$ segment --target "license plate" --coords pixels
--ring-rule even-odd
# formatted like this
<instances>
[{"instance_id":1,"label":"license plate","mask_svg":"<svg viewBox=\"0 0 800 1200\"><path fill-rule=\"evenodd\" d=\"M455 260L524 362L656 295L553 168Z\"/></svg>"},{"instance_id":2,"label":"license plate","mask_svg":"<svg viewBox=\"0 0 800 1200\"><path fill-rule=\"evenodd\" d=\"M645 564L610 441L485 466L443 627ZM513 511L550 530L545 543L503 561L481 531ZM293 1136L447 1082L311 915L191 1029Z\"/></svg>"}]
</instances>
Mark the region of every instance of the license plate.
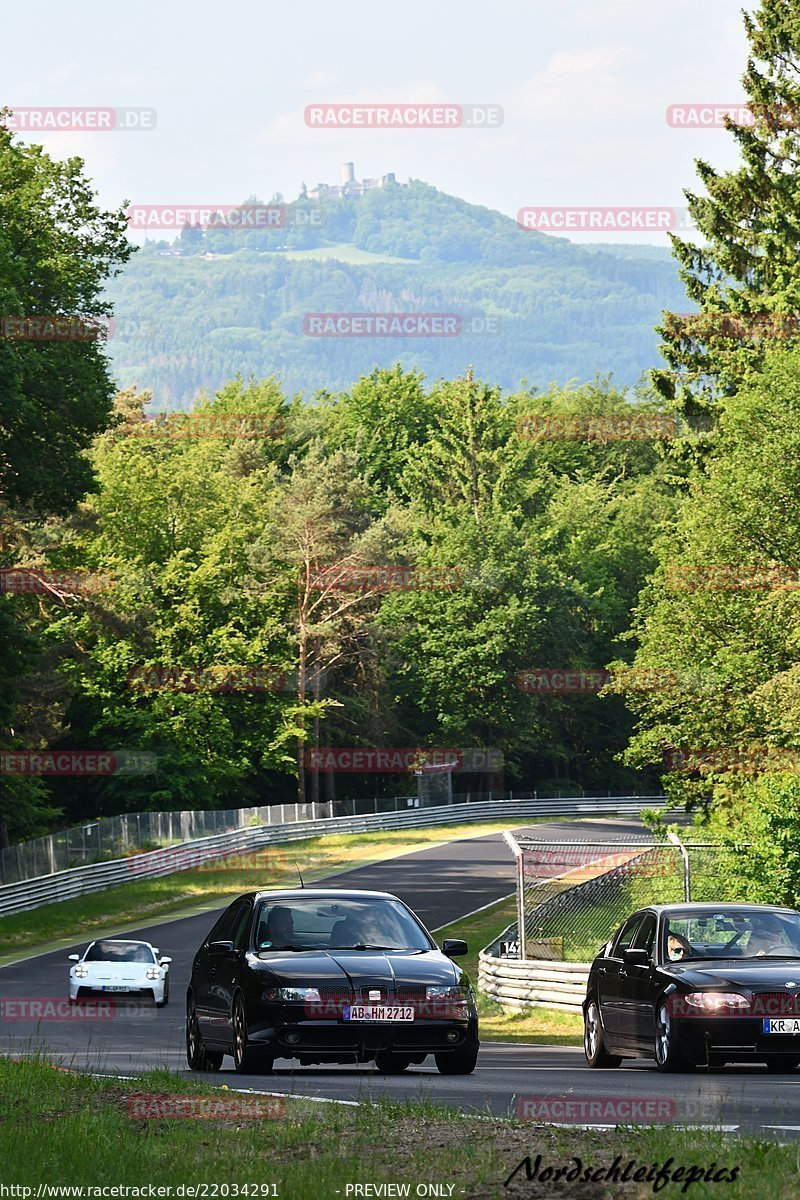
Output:
<instances>
[{"instance_id":1,"label":"license plate","mask_svg":"<svg viewBox=\"0 0 800 1200\"><path fill-rule=\"evenodd\" d=\"M125 992L129 990L126 986L107 985L103 985L101 990L108 992Z\"/></svg>"},{"instance_id":2,"label":"license plate","mask_svg":"<svg viewBox=\"0 0 800 1200\"><path fill-rule=\"evenodd\" d=\"M414 1006L367 1005L344 1006L343 1014L344 1020L359 1021L379 1021L383 1022L404 1021L414 1021Z\"/></svg>"},{"instance_id":3,"label":"license plate","mask_svg":"<svg viewBox=\"0 0 800 1200\"><path fill-rule=\"evenodd\" d=\"M763 1033L768 1034L800 1034L800 1018L763 1018Z\"/></svg>"}]
</instances>

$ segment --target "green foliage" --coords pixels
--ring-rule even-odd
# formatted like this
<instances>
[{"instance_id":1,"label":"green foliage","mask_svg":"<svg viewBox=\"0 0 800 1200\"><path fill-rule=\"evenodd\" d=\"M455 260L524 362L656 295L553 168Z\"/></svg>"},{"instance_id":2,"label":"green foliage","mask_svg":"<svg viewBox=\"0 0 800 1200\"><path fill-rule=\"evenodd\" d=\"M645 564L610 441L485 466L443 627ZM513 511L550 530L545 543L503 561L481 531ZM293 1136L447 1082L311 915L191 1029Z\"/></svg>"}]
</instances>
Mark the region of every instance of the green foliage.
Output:
<instances>
[{"instance_id":1,"label":"green foliage","mask_svg":"<svg viewBox=\"0 0 800 1200\"><path fill-rule=\"evenodd\" d=\"M113 394L102 337L46 339L29 336L37 319L98 322L111 311L101 294L105 281L132 252L125 239L125 213L99 210L80 158L57 163L38 147L17 143L3 124L0 110L0 313L4 319L21 318L21 336L0 330L0 540L5 564L18 556L30 562L25 524L68 512L91 484L92 472L85 451L109 418ZM29 729L40 736L52 722L41 720L42 702L30 683L53 680L52 665L38 640L42 622L35 606L4 594L0 599L0 748L21 744ZM55 814L42 781L22 776L0 780L0 841L37 833ZM56 681L51 700L57 710L63 685Z\"/></svg>"},{"instance_id":2,"label":"green foliage","mask_svg":"<svg viewBox=\"0 0 800 1200\"><path fill-rule=\"evenodd\" d=\"M797 907L800 903L800 778L790 774L769 774L745 784L732 802L719 802L714 808L709 829L718 837L726 849L719 868L726 881L726 899Z\"/></svg>"},{"instance_id":3,"label":"green foliage","mask_svg":"<svg viewBox=\"0 0 800 1200\"><path fill-rule=\"evenodd\" d=\"M99 209L79 158L57 163L38 147L19 144L3 125L0 110L0 310L4 317L64 317L103 318L111 309L101 295L106 278L130 257L131 249L124 236L127 224L123 210L113 214ZM68 511L90 484L90 470L82 452L108 420L113 392L107 369L102 338L42 340L1 336L0 345L0 504L32 506L41 513ZM53 456L58 455L58 471L52 470Z\"/></svg>"},{"instance_id":4,"label":"green foliage","mask_svg":"<svg viewBox=\"0 0 800 1200\"><path fill-rule=\"evenodd\" d=\"M798 606L797 565L800 560L800 417L799 350L773 350L760 372L724 403L718 435L704 473L695 477L675 531L662 539L659 552L660 565L644 593L633 630L641 645L634 666L658 680L658 687L632 694L629 701L640 717L640 727L627 759L633 764L658 761L668 747L716 752L699 772L672 774L671 787L677 801L701 803L740 788L744 776L728 752L741 752L742 767L751 773L766 768L762 747L770 747L776 759L796 746L800 701L800 610Z\"/></svg>"},{"instance_id":5,"label":"green foliage","mask_svg":"<svg viewBox=\"0 0 800 1200\"><path fill-rule=\"evenodd\" d=\"M800 303L800 281L797 270L797 231L800 212L797 172L800 138L797 117L800 106L800 21L795 7L784 0L763 0L756 12L742 14L751 52L742 82L753 116L753 125L737 125L729 118L726 123L741 155L741 165L721 173L704 160L697 160L697 171L706 195L684 192L702 240L687 242L670 234L689 300L705 315L701 324L666 320L660 331L664 338L661 350L670 367L654 375L663 396L676 399L687 414L714 408L720 397L733 393L749 371L758 368L770 340L762 331L740 337L719 319L723 313L741 314L739 330L747 328L749 314L797 314ZM797 341L796 316L788 334Z\"/></svg>"}]
</instances>

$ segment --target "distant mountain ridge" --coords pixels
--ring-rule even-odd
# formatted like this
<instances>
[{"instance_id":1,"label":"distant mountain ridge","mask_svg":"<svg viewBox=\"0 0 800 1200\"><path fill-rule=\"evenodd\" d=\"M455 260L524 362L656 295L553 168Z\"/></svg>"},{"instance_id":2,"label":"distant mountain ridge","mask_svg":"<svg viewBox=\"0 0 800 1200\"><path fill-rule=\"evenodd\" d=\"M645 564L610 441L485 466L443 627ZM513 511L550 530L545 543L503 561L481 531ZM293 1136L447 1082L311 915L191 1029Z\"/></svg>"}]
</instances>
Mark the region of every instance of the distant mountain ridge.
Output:
<instances>
[{"instance_id":1,"label":"distant mountain ridge","mask_svg":"<svg viewBox=\"0 0 800 1200\"><path fill-rule=\"evenodd\" d=\"M581 246L535 231L521 230L512 218L446 194L418 181L402 186L390 181L359 196L317 201L305 197L284 205L280 228L185 228L176 243L148 242L108 289L115 304L115 332L108 345L118 383L152 388L156 407L187 408L199 389L215 390L235 374L278 377L287 392L338 391L377 365L417 366L431 378L455 376L472 364L476 374L510 389L524 381L540 386L612 371L618 384L632 385L644 370L658 362L654 327L664 307L683 311L688 306L668 248L605 245ZM307 317L317 314L399 313L445 314L459 318L446 335L380 336L353 334L334 336L313 336Z\"/></svg>"}]
</instances>

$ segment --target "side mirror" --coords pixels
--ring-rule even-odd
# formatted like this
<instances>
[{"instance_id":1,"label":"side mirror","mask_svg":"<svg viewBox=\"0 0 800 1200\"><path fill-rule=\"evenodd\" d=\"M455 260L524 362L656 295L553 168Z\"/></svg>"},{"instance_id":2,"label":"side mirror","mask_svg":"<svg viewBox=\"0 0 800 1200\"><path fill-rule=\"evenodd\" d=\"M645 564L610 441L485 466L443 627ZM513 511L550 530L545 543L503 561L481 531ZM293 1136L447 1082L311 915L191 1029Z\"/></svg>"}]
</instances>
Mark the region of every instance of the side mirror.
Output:
<instances>
[{"instance_id":1,"label":"side mirror","mask_svg":"<svg viewBox=\"0 0 800 1200\"><path fill-rule=\"evenodd\" d=\"M69 957L69 961L74 962L79 962L81 956L78 954L70 954Z\"/></svg>"},{"instance_id":2,"label":"side mirror","mask_svg":"<svg viewBox=\"0 0 800 1200\"><path fill-rule=\"evenodd\" d=\"M650 954L646 949L640 948L628 948L623 951L623 962L628 965L633 965L644 966L649 965L650 959Z\"/></svg>"},{"instance_id":3,"label":"side mirror","mask_svg":"<svg viewBox=\"0 0 800 1200\"><path fill-rule=\"evenodd\" d=\"M208 947L209 954L216 957L231 957L235 956L235 949L232 941L228 940L211 942Z\"/></svg>"},{"instance_id":4,"label":"side mirror","mask_svg":"<svg viewBox=\"0 0 800 1200\"><path fill-rule=\"evenodd\" d=\"M164 965L169 964L173 961L171 957L162 957L159 961L159 965L163 966Z\"/></svg>"},{"instance_id":5,"label":"side mirror","mask_svg":"<svg viewBox=\"0 0 800 1200\"><path fill-rule=\"evenodd\" d=\"M468 946L465 940L459 939L445 939L442 946L442 952L447 956L453 958L466 955L468 952Z\"/></svg>"}]
</instances>

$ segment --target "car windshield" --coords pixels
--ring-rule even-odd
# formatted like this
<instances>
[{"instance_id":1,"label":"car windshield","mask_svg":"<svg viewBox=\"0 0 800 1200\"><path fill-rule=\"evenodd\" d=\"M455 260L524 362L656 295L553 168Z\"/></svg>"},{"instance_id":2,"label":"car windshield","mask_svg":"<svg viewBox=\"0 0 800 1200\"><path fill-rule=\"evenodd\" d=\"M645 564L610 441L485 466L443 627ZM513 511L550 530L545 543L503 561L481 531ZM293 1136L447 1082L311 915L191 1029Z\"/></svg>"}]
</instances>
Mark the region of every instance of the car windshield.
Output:
<instances>
[{"instance_id":1,"label":"car windshield","mask_svg":"<svg viewBox=\"0 0 800 1200\"><path fill-rule=\"evenodd\" d=\"M151 964L155 961L152 949L145 944L132 942L99 941L92 944L87 950L84 961L91 962L147 963Z\"/></svg>"},{"instance_id":2,"label":"car windshield","mask_svg":"<svg viewBox=\"0 0 800 1200\"><path fill-rule=\"evenodd\" d=\"M255 930L255 946L257 950L343 950L366 951L370 950L425 951L432 949L432 945L423 929L411 914L399 901L377 898L315 897L272 898L262 901L256 917Z\"/></svg>"},{"instance_id":3,"label":"car windshield","mask_svg":"<svg viewBox=\"0 0 800 1200\"><path fill-rule=\"evenodd\" d=\"M701 958L734 958L755 959L768 956L800 958L800 914L767 912L759 909L730 911L709 910L670 914L664 923L662 951L662 962L680 962Z\"/></svg>"}]
</instances>

